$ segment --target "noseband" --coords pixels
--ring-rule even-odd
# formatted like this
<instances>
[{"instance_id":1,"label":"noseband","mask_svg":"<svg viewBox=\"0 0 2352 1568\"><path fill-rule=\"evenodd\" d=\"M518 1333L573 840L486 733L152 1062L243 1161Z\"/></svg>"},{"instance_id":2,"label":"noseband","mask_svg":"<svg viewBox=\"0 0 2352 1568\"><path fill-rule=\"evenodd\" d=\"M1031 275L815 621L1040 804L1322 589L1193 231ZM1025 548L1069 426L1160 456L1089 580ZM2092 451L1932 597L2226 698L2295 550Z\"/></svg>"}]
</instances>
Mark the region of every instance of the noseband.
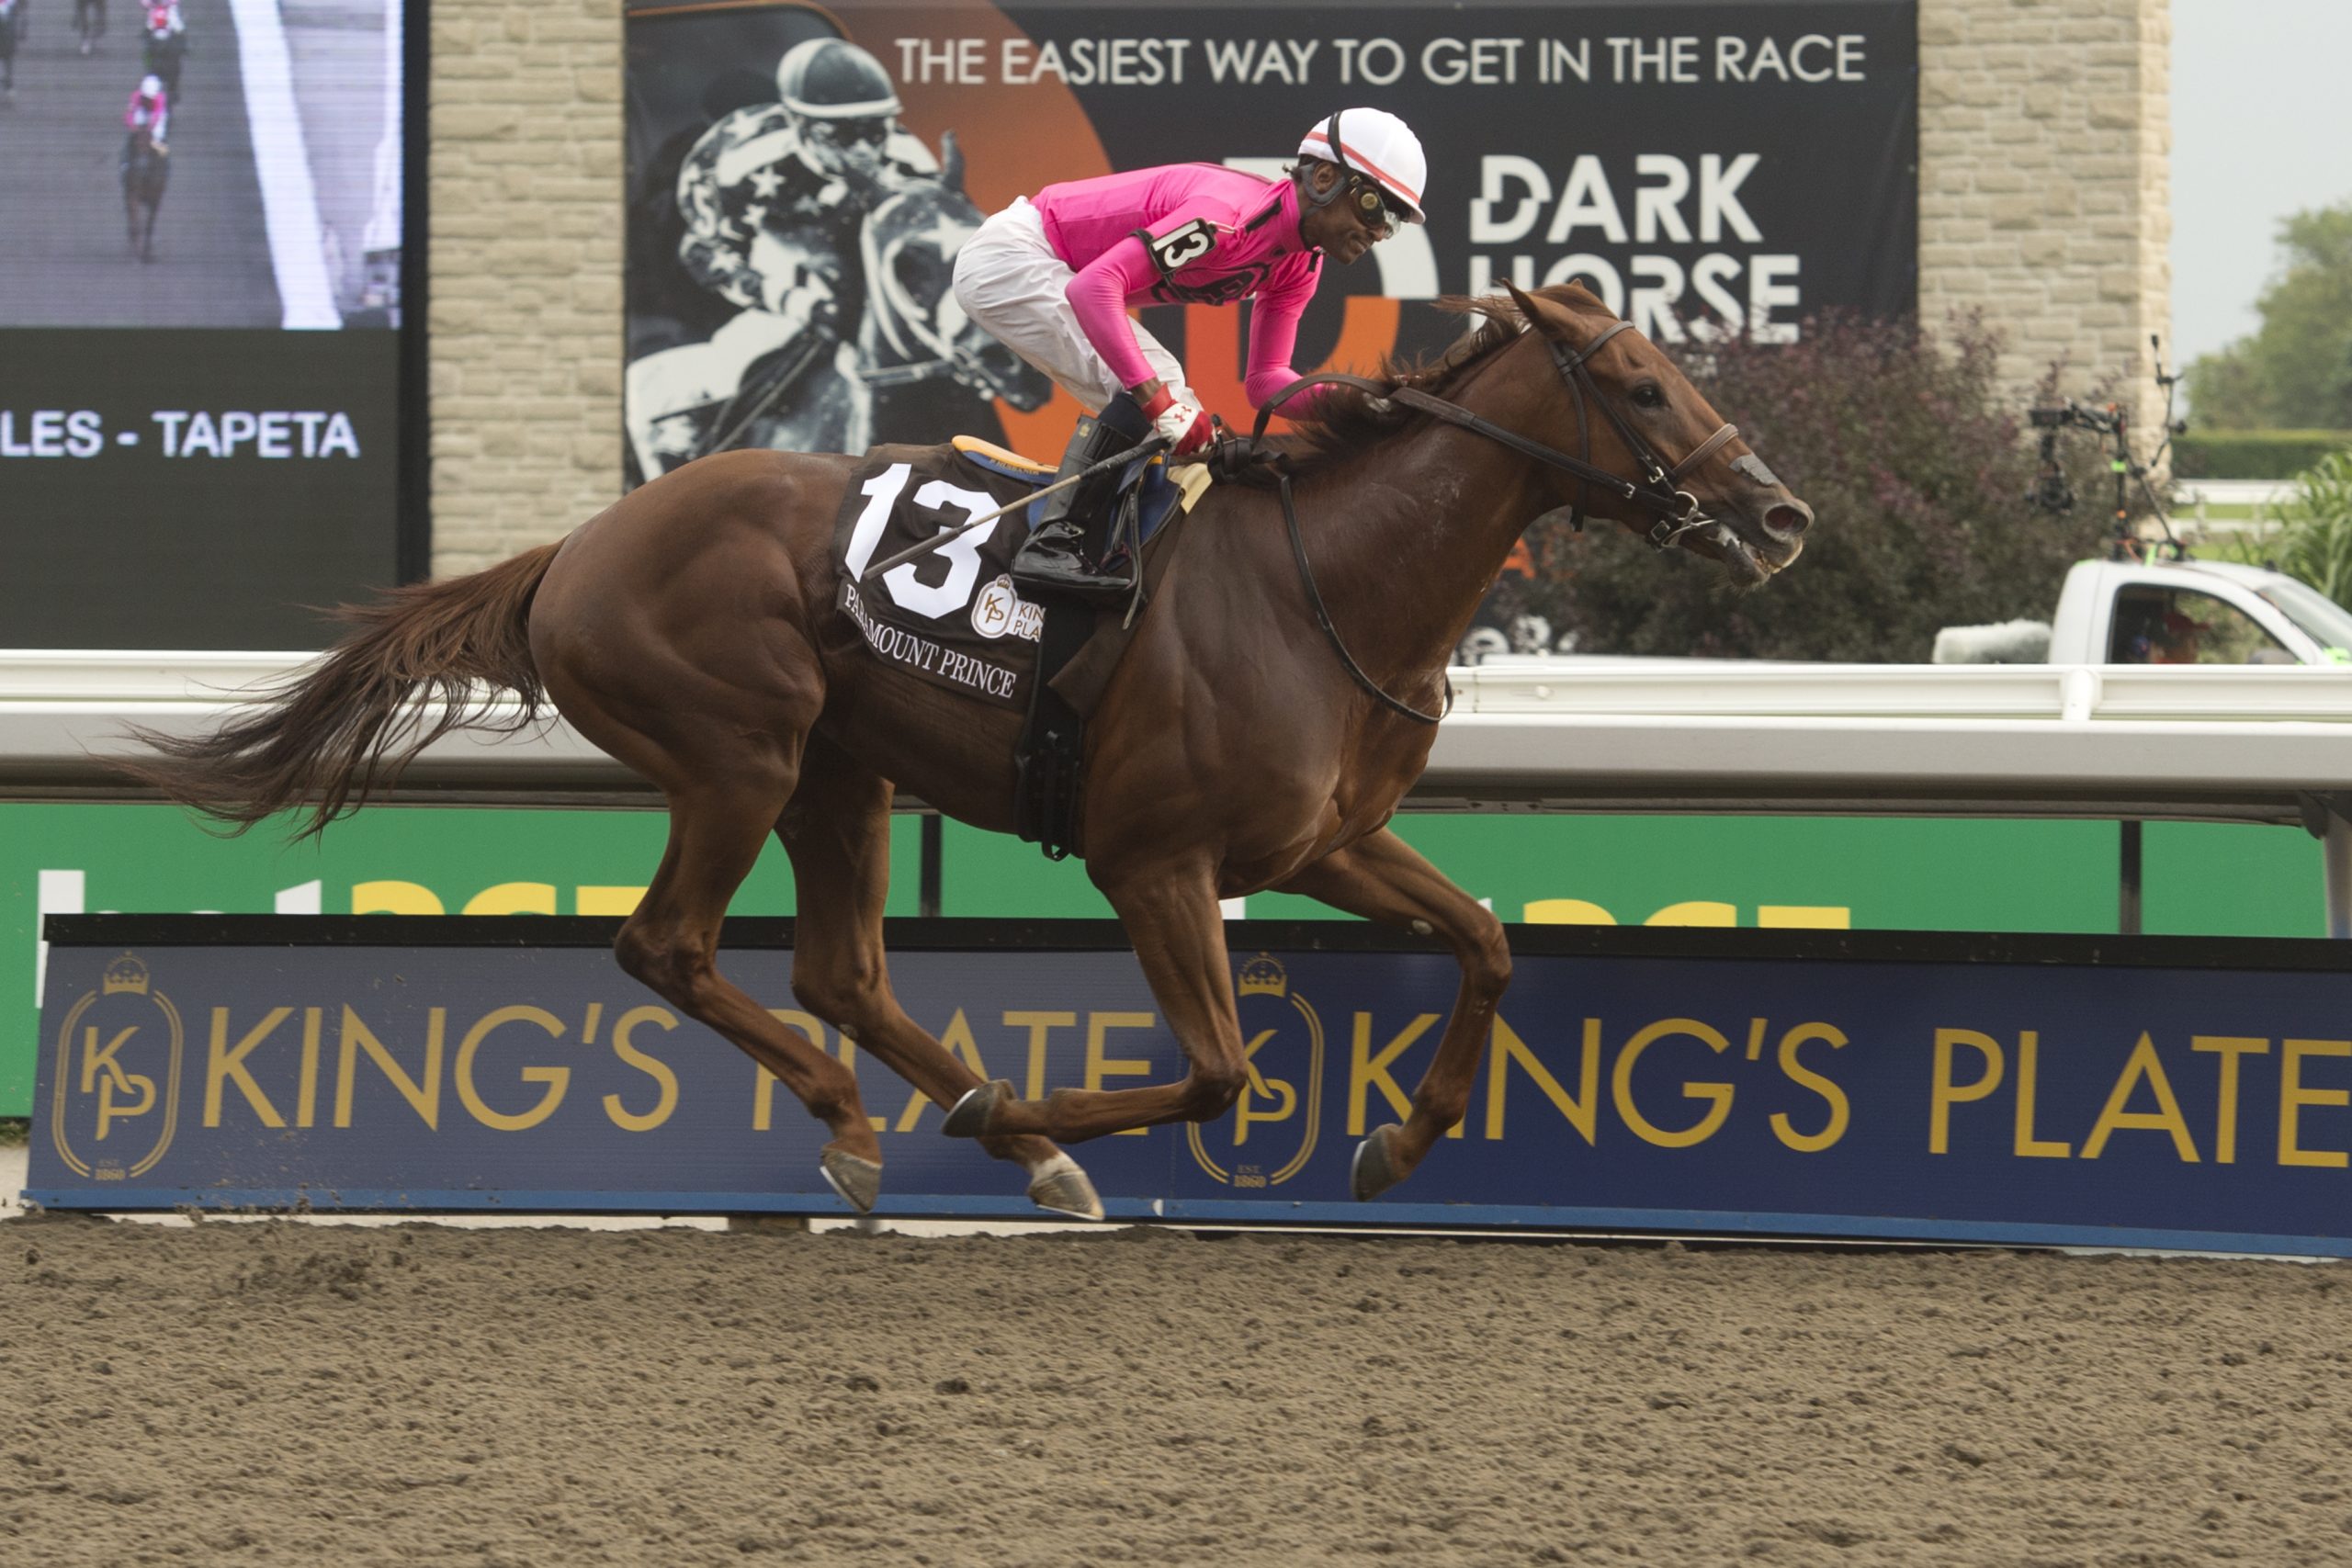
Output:
<instances>
[{"instance_id":1,"label":"noseband","mask_svg":"<svg viewBox=\"0 0 2352 1568\"><path fill-rule=\"evenodd\" d=\"M1581 530L1582 513L1595 485L1657 516L1643 536L1655 549L1664 550L1690 530L1715 523L1679 482L1738 435L1736 425L1726 422L1678 463L1668 467L1595 381L1588 366L1593 355L1632 323L1620 321L1602 332L1582 349L1573 352L1554 339L1545 344L1576 407L1581 457L1572 456L1509 430L1454 403L1410 387L1392 388L1364 378L1333 372L1301 378L1261 406L1251 439L1261 439L1277 407L1306 387L1320 384L1344 385L1420 412L1487 438L1583 480L1579 500L1570 507L1570 525ZM1278 489L1291 543L1310 608L1339 658L1357 683L1390 710L1419 723L1434 725L1444 716L1417 709L1385 692L1349 654L1316 585L1296 518L1286 461L1276 463ZM1590 430L1586 410L1587 396L1607 417L1642 471L1640 481L1628 480L1590 462ZM1451 709L1453 692L1448 682L1446 709Z\"/></svg>"}]
</instances>

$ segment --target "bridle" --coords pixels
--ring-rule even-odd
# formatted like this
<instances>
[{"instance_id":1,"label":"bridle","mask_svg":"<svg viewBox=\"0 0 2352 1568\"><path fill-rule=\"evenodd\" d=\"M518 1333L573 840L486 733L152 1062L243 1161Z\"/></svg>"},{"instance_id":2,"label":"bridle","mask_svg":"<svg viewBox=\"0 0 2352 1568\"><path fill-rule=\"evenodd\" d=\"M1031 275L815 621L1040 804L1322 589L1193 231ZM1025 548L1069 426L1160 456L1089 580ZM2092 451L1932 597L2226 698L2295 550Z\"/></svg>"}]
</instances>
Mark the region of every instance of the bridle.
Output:
<instances>
[{"instance_id":1,"label":"bridle","mask_svg":"<svg viewBox=\"0 0 2352 1568\"><path fill-rule=\"evenodd\" d=\"M1570 523L1580 530L1594 486L1657 515L1657 520L1642 536L1655 548L1664 550L1688 532L1717 521L1702 511L1695 495L1679 487L1683 479L1739 434L1736 424L1726 422L1678 463L1668 466L1593 378L1589 363L1606 345L1633 324L1620 321L1611 324L1578 351L1549 338L1544 342L1576 409L1581 457L1573 456L1501 426L1452 402L1408 386L1393 388L1371 379L1336 372L1305 377L1261 406L1251 436L1261 439L1279 404L1311 384L1342 384L1472 431L1583 480L1578 501L1570 506ZM1608 420L1641 469L1641 480L1628 480L1591 462L1588 397Z\"/></svg>"},{"instance_id":2,"label":"bridle","mask_svg":"<svg viewBox=\"0 0 2352 1568\"><path fill-rule=\"evenodd\" d=\"M900 363L881 367L857 367L854 376L871 389L909 386L944 375L984 397L1004 396L1008 389L976 354L940 331L928 318L929 314L899 281L894 266L885 265L870 217L860 231L861 263L877 306L868 312ZM942 245L942 255L953 255L955 245ZM910 235L894 240L894 247L913 237ZM952 290L942 295L943 301L953 298Z\"/></svg>"},{"instance_id":3,"label":"bridle","mask_svg":"<svg viewBox=\"0 0 2352 1568\"><path fill-rule=\"evenodd\" d=\"M1592 356L1621 333L1631 330L1631 323L1620 321L1598 334L1585 348L1571 355L1562 344L1546 339L1546 346L1574 397L1584 458L1574 462L1534 443L1520 449L1577 474L1586 481L1577 504L1571 506L1571 525L1580 530L1595 472L1618 490L1623 498L1660 514L1643 536L1656 548L1663 551L1688 531L1716 521L1702 512L1695 495L1679 488L1682 480L1738 435L1737 426L1727 421L1670 468L1632 424L1620 407L1600 389L1589 367ZM1585 403L1587 394L1610 422L1643 473L1643 481L1634 487L1591 464Z\"/></svg>"},{"instance_id":4,"label":"bridle","mask_svg":"<svg viewBox=\"0 0 2352 1568\"><path fill-rule=\"evenodd\" d=\"M871 390L912 386L944 375L987 399L1011 395L1011 390L977 355L934 328L927 319L928 313L883 261L871 213L859 232L860 259L869 290L859 328L860 339L851 353L839 354L843 342L836 327L820 321L809 326L797 361L782 371L763 396L729 425L713 429L697 446L696 457L727 448L759 419L764 417L819 356L834 352L836 367ZM890 350L903 358L901 363L877 367L863 363L870 350L862 338L867 325L877 328ZM910 232L893 237L894 248L915 236ZM876 209L876 212L911 193L901 193ZM954 299L951 290L943 293L942 301Z\"/></svg>"},{"instance_id":5,"label":"bridle","mask_svg":"<svg viewBox=\"0 0 2352 1568\"><path fill-rule=\"evenodd\" d=\"M1304 377L1261 405L1251 434L1253 442L1263 437L1272 416L1283 402L1310 385L1344 385L1429 414L1511 448L1583 480L1578 501L1570 506L1570 524L1580 530L1594 485L1657 516L1642 537L1661 552L1690 531L1716 523L1680 483L1703 462L1738 436L1737 427L1727 421L1678 463L1668 466L1598 384L1589 368L1590 359L1632 323L1620 321L1611 324L1578 351L1546 337L1545 344L1576 407L1581 457L1510 431L1450 401L1411 387L1391 387L1368 378L1337 372ZM1392 711L1421 723L1436 725L1444 715L1425 713L1393 697L1373 682L1348 652L1317 589L1298 525L1286 461L1273 464L1289 536L1311 610L1340 659L1358 684ZM1628 480L1591 462L1587 396L1608 419L1641 470L1640 481ZM1446 708L1453 703L1449 682Z\"/></svg>"}]
</instances>

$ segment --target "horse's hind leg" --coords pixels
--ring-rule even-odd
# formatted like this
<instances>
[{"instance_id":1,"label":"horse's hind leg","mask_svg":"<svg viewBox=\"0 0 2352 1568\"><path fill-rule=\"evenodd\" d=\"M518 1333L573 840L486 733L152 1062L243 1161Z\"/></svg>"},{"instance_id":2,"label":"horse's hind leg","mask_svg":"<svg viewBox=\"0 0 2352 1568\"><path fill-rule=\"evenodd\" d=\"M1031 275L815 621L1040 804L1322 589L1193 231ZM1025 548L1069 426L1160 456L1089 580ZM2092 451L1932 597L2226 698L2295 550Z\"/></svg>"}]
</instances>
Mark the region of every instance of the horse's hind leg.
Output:
<instances>
[{"instance_id":1,"label":"horse's hind leg","mask_svg":"<svg viewBox=\"0 0 2352 1568\"><path fill-rule=\"evenodd\" d=\"M661 868L616 942L616 956L628 973L742 1049L782 1081L835 1134L820 1156L822 1171L842 1197L862 1213L869 1209L879 1191L880 1150L851 1070L775 1018L718 972L715 961L722 918L730 898L755 862L790 792L793 779L766 776L754 766L708 768L707 780L670 787L671 833Z\"/></svg>"},{"instance_id":2,"label":"horse's hind leg","mask_svg":"<svg viewBox=\"0 0 2352 1568\"><path fill-rule=\"evenodd\" d=\"M1390 830L1384 829L1319 861L1281 886L1280 891L1306 895L1351 913L1444 940L1456 954L1463 975L1453 1013L1430 1066L1413 1092L1411 1111L1403 1125L1386 1124L1374 1129L1357 1150L1351 1174L1353 1195L1368 1200L1408 1176L1439 1139L1462 1120L1500 998L1510 977L1510 957L1501 925L1493 916Z\"/></svg>"},{"instance_id":3,"label":"horse's hind leg","mask_svg":"<svg viewBox=\"0 0 2352 1568\"><path fill-rule=\"evenodd\" d=\"M797 892L792 986L801 1003L913 1085L940 1108L951 1107L983 1081L902 1010L890 988L881 934L888 867L888 816L893 786L824 740L812 739L804 754L799 783L775 829L792 859ZM1043 1136L984 1137L988 1153L1023 1165L1032 1176L1027 1196L1046 1210L1091 1219L1104 1217L1099 1198L1081 1168Z\"/></svg>"}]
</instances>

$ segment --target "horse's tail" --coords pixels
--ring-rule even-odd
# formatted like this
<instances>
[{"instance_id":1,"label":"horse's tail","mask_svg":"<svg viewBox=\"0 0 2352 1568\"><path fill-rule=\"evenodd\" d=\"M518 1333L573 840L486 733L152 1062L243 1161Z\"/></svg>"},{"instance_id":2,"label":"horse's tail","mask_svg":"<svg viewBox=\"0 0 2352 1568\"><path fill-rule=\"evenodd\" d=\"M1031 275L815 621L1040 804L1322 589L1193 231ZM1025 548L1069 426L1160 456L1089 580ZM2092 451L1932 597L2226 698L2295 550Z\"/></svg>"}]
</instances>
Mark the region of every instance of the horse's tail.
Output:
<instances>
[{"instance_id":1,"label":"horse's tail","mask_svg":"<svg viewBox=\"0 0 2352 1568\"><path fill-rule=\"evenodd\" d=\"M366 804L374 788L391 783L422 750L458 728L514 733L535 720L546 695L526 637L531 600L560 547L550 543L476 574L394 589L369 605L342 607L336 617L356 626L315 663L259 700L259 705L209 735L187 738L133 731L160 759L124 761L124 772L241 832L288 806L306 806L309 818L296 836L310 837ZM514 692L522 701L512 714L492 711L498 691Z\"/></svg>"}]
</instances>

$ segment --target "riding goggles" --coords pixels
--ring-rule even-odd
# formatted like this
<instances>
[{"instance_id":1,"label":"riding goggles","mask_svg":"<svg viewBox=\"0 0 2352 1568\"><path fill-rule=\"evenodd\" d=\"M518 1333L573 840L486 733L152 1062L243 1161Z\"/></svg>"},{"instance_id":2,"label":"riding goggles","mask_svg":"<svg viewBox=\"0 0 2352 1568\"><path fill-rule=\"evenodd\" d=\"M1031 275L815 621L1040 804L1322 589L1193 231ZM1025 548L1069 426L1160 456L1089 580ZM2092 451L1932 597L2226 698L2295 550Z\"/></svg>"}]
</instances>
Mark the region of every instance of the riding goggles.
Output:
<instances>
[{"instance_id":1,"label":"riding goggles","mask_svg":"<svg viewBox=\"0 0 2352 1568\"><path fill-rule=\"evenodd\" d=\"M876 118L846 118L842 119L811 119L806 122L806 130L814 137L837 146L851 145L880 146L888 141L890 128L888 120Z\"/></svg>"},{"instance_id":2,"label":"riding goggles","mask_svg":"<svg viewBox=\"0 0 2352 1568\"><path fill-rule=\"evenodd\" d=\"M1410 220L1408 215L1400 209L1384 190L1375 184L1360 177L1349 181L1348 197L1357 220L1380 242L1392 237L1403 224Z\"/></svg>"}]
</instances>

